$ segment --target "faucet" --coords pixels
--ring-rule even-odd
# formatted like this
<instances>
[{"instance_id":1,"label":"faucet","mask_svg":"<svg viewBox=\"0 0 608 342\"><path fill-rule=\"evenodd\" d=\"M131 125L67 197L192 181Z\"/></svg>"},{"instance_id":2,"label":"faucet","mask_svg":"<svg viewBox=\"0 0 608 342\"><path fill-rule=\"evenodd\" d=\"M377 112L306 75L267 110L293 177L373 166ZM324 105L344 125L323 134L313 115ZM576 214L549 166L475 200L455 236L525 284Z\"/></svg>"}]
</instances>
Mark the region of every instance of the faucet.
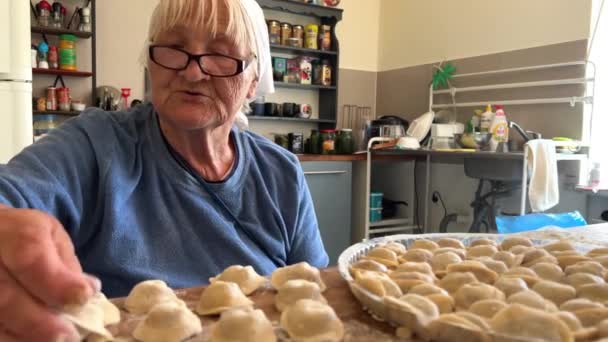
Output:
<instances>
[{"instance_id":1,"label":"faucet","mask_svg":"<svg viewBox=\"0 0 608 342\"><path fill-rule=\"evenodd\" d=\"M515 129L523 138L525 142L536 139L541 139L542 137L541 133L532 131L524 131L522 127L513 121L509 121L509 127L511 128L515 128Z\"/></svg>"}]
</instances>

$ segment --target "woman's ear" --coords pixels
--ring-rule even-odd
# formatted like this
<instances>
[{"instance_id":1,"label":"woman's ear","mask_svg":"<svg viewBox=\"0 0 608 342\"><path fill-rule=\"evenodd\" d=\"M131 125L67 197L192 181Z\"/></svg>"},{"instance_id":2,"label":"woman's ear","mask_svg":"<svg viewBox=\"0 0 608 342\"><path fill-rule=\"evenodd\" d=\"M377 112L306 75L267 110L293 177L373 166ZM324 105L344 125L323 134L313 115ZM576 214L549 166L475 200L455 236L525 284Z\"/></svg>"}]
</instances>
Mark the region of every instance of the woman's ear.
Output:
<instances>
[{"instance_id":1,"label":"woman's ear","mask_svg":"<svg viewBox=\"0 0 608 342\"><path fill-rule=\"evenodd\" d=\"M247 94L247 99L253 99L255 96L256 91L258 82L257 78L253 80L250 85Z\"/></svg>"}]
</instances>

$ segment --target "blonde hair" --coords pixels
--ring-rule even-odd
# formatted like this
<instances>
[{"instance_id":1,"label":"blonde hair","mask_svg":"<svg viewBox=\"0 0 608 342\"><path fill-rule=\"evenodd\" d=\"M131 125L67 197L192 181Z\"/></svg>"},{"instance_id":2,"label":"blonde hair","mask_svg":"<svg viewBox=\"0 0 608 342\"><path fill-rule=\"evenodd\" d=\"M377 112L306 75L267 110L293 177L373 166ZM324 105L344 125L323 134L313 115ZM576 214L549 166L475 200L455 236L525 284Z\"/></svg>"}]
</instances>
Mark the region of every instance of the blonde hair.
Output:
<instances>
[{"instance_id":1,"label":"blonde hair","mask_svg":"<svg viewBox=\"0 0 608 342\"><path fill-rule=\"evenodd\" d=\"M252 20L240 0L160 0L153 13L149 24L147 40L142 55L141 61L144 66L149 64L148 48L150 44L155 42L159 35L180 25L185 25L188 29L209 31L214 38L218 34L219 20L224 18L227 24L221 33L232 39L237 46L245 46L247 51L256 56L258 54L254 28ZM255 78L259 76L257 60L253 60L248 68L253 68ZM251 111L247 98L241 106L241 112L247 113ZM225 9L227 17L220 18L220 9Z\"/></svg>"}]
</instances>

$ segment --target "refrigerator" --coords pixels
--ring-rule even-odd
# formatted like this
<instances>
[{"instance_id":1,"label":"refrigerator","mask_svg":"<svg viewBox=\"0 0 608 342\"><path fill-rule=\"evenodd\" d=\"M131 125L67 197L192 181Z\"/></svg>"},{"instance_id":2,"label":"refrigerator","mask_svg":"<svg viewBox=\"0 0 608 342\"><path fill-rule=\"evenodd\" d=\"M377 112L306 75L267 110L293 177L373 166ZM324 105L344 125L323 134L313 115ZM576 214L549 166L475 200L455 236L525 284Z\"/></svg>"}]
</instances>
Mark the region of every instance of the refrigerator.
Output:
<instances>
[{"instance_id":1,"label":"refrigerator","mask_svg":"<svg viewBox=\"0 0 608 342\"><path fill-rule=\"evenodd\" d=\"M33 142L32 111L32 77L30 15L30 2L25 0L0 0L0 164L4 164L25 147Z\"/></svg>"}]
</instances>

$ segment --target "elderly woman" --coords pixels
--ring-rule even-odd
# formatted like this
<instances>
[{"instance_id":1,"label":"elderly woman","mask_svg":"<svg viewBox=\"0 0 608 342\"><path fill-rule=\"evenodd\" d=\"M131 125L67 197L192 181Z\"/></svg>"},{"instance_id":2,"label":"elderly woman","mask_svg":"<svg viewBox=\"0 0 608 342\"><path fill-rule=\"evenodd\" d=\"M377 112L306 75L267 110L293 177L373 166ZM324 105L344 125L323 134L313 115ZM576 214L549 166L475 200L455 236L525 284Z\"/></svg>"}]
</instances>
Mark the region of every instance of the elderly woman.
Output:
<instances>
[{"instance_id":1,"label":"elderly woman","mask_svg":"<svg viewBox=\"0 0 608 342\"><path fill-rule=\"evenodd\" d=\"M0 340L50 341L60 334L70 337L74 331L58 318L53 309L67 303L85 301L103 282L103 291L109 296L124 296L136 283L146 279L163 279L174 287L186 287L205 283L210 276L233 264L251 265L261 274L268 274L278 267L304 260L317 267L327 266L328 258L322 244L310 195L297 158L261 136L235 128L235 120L260 88L264 92L272 89L267 34L261 9L254 0L161 0L150 21L146 62L152 86L152 101L127 112L108 113L98 110L90 110L64 124L0 168Z\"/></svg>"}]
</instances>

